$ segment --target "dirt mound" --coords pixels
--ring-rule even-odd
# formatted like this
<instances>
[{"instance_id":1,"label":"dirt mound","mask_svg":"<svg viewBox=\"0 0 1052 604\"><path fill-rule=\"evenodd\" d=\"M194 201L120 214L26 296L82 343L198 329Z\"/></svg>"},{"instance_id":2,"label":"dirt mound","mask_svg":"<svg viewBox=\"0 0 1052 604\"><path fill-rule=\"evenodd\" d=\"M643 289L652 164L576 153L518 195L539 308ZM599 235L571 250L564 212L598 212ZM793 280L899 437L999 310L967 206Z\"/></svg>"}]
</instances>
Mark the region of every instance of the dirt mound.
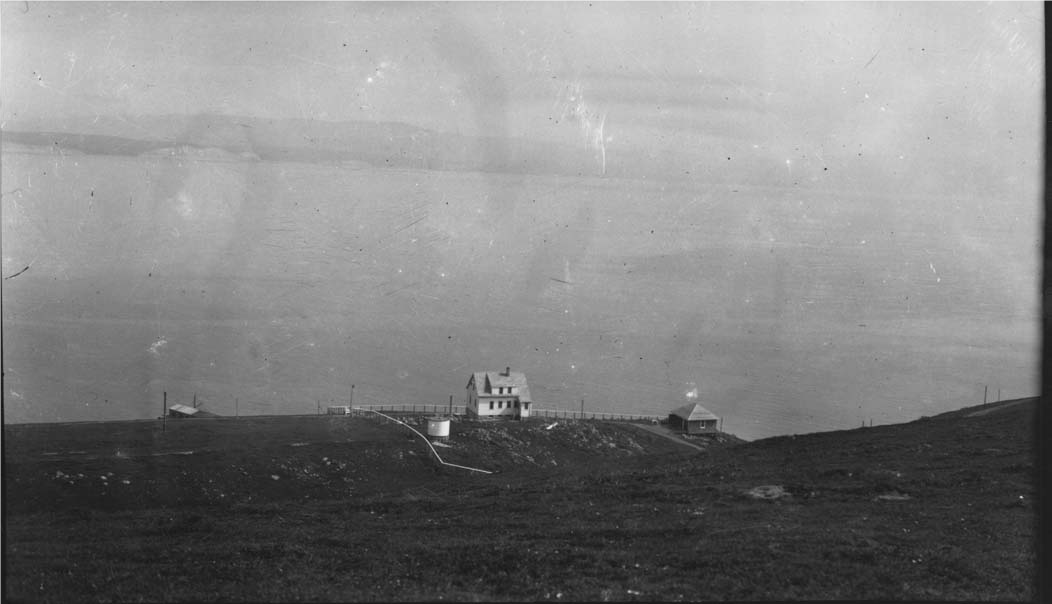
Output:
<instances>
[{"instance_id":1,"label":"dirt mound","mask_svg":"<svg viewBox=\"0 0 1052 604\"><path fill-rule=\"evenodd\" d=\"M791 494L783 487L779 485L762 485L751 488L743 493L752 499L775 500L791 497Z\"/></svg>"},{"instance_id":2,"label":"dirt mound","mask_svg":"<svg viewBox=\"0 0 1052 604\"><path fill-rule=\"evenodd\" d=\"M440 455L448 462L473 466L500 472L507 472L527 468L555 468L568 465L576 465L586 459L601 462L676 450L674 446L645 434L641 434L630 426L610 422L588 421L544 421L533 419L528 421L459 419L451 424L449 439L441 443ZM410 417L403 420L423 433L426 427L426 417Z\"/></svg>"}]
</instances>

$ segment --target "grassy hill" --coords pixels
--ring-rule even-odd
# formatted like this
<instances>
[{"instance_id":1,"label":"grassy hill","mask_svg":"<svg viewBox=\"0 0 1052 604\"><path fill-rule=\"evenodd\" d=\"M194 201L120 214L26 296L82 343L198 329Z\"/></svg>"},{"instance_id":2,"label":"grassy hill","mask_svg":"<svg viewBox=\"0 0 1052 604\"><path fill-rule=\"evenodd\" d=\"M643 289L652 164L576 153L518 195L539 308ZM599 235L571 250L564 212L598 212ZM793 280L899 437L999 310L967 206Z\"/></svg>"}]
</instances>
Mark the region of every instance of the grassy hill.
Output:
<instances>
[{"instance_id":1,"label":"grassy hill","mask_svg":"<svg viewBox=\"0 0 1052 604\"><path fill-rule=\"evenodd\" d=\"M564 421L549 430L544 423L454 423L450 445L439 449L451 461L494 471L488 475L437 466L420 440L401 427L361 418L297 417L172 421L163 434L156 422L5 426L5 594L10 601L416 600L945 599L1032 599L1034 574L1031 399L966 410L898 425L767 439L745 444L713 442L703 453L628 425Z\"/></svg>"}]
</instances>

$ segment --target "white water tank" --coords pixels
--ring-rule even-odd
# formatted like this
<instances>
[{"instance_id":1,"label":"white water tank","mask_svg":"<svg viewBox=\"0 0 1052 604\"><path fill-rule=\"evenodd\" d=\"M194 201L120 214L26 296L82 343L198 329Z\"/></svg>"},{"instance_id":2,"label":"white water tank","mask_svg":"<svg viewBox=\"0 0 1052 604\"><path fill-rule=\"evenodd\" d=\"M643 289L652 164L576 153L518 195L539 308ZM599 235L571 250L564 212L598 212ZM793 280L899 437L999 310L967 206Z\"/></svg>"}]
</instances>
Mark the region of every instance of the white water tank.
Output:
<instances>
[{"instance_id":1,"label":"white water tank","mask_svg":"<svg viewBox=\"0 0 1052 604\"><path fill-rule=\"evenodd\" d=\"M445 440L449 438L450 426L450 418L432 417L427 419L427 433L428 437L441 440Z\"/></svg>"}]
</instances>

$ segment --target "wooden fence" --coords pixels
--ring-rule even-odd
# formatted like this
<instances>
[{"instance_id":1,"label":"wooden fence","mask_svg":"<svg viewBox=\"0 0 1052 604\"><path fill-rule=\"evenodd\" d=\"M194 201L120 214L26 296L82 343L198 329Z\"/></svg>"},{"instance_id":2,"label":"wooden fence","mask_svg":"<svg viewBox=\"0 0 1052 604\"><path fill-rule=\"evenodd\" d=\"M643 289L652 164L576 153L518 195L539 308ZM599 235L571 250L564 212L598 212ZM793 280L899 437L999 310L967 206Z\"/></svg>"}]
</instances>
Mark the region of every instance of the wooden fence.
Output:
<instances>
[{"instance_id":1,"label":"wooden fence","mask_svg":"<svg viewBox=\"0 0 1052 604\"><path fill-rule=\"evenodd\" d=\"M385 412L414 415L448 415L450 410L450 405L420 404L368 404L366 405L355 405L351 410L351 415L359 415L368 414L368 412ZM463 405L452 405L453 415L464 415L467 408Z\"/></svg>"},{"instance_id":2,"label":"wooden fence","mask_svg":"<svg viewBox=\"0 0 1052 604\"><path fill-rule=\"evenodd\" d=\"M642 422L655 422L659 423L667 421L667 416L644 414L612 413L583 411L585 412L574 411L541 409L536 409L531 411L531 417L551 419L586 420L613 421Z\"/></svg>"},{"instance_id":3,"label":"wooden fence","mask_svg":"<svg viewBox=\"0 0 1052 604\"><path fill-rule=\"evenodd\" d=\"M618 421L660 423L667 422L667 416L647 414L612 413L584 411L585 412L550 409L534 409L530 411L530 418L576 420ZM450 405L420 404L371 404L367 405L357 405L351 409L351 415L362 415L377 411L393 413L404 415L447 415L450 409ZM466 415L466 405L453 405L453 415L462 416Z\"/></svg>"}]
</instances>

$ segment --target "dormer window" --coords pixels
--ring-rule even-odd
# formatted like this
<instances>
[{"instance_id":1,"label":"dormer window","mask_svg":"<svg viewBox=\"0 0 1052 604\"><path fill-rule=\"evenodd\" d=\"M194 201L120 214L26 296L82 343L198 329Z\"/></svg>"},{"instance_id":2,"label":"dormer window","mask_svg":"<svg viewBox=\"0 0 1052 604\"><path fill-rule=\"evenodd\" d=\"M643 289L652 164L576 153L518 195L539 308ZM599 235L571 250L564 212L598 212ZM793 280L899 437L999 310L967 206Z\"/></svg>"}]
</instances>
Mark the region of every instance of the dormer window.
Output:
<instances>
[{"instance_id":1,"label":"dormer window","mask_svg":"<svg viewBox=\"0 0 1052 604\"><path fill-rule=\"evenodd\" d=\"M524 376L521 372L511 373L509 368L501 371L474 372L468 381L467 409L469 413L481 416L507 416L526 417L529 413L529 389Z\"/></svg>"}]
</instances>

